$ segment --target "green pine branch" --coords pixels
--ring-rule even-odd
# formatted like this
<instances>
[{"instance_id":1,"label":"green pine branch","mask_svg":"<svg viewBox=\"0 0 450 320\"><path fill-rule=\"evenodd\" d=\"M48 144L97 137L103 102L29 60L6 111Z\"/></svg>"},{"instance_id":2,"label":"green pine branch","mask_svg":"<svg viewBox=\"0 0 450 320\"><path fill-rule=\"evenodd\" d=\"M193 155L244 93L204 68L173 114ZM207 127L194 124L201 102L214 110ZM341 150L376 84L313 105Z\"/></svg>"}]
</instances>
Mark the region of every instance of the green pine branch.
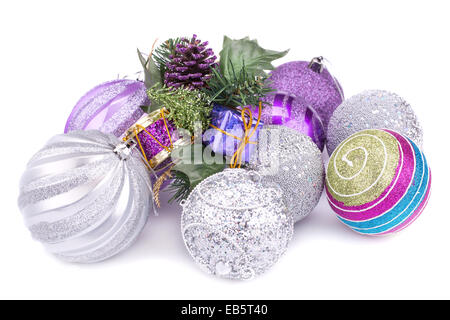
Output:
<instances>
[{"instance_id":1,"label":"green pine branch","mask_svg":"<svg viewBox=\"0 0 450 320\"><path fill-rule=\"evenodd\" d=\"M169 39L165 41L158 47L154 50L153 57L154 61L160 72L161 78L162 79L164 79L164 75L167 70L166 64L171 61L170 56L171 55L175 54L176 45L180 43L181 42L181 38L177 38L173 39Z\"/></svg>"},{"instance_id":2,"label":"green pine branch","mask_svg":"<svg viewBox=\"0 0 450 320\"><path fill-rule=\"evenodd\" d=\"M223 106L235 108L236 107L250 105L257 106L264 96L273 91L273 90L265 84L268 76L255 76L249 73L243 61L242 67L237 73L234 68L233 63L229 61L231 71L229 76L224 75L216 68L212 68L212 78L207 82L208 86L202 89L206 96L208 96L211 103L215 103Z\"/></svg>"},{"instance_id":3,"label":"green pine branch","mask_svg":"<svg viewBox=\"0 0 450 320\"><path fill-rule=\"evenodd\" d=\"M210 122L210 115L212 108L212 106L206 96L202 92L181 87L176 89L172 88L162 87L156 85L146 91L151 101L157 103L157 105L164 106L169 112L167 118L173 122L176 128L182 128L188 130L192 136L195 131L197 122L200 122L202 127L202 131L206 130L209 126Z\"/></svg>"}]
</instances>

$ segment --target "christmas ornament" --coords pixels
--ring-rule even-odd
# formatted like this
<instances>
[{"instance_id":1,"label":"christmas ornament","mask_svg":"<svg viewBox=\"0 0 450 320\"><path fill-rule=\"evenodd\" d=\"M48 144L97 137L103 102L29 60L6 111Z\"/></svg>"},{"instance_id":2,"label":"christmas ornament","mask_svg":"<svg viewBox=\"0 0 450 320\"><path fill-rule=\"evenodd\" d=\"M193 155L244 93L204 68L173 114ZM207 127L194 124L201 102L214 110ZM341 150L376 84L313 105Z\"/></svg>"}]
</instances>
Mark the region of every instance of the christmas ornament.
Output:
<instances>
[{"instance_id":1,"label":"christmas ornament","mask_svg":"<svg viewBox=\"0 0 450 320\"><path fill-rule=\"evenodd\" d=\"M168 112L166 109L160 109L146 115L139 120L125 132L125 140L129 140L137 137L139 149L150 164L153 169L167 159L174 146L185 141L180 141L176 144L176 138L173 134L176 129L172 122L166 119Z\"/></svg>"},{"instance_id":2,"label":"christmas ornament","mask_svg":"<svg viewBox=\"0 0 450 320\"><path fill-rule=\"evenodd\" d=\"M365 91L346 100L337 108L331 117L327 139L327 149L330 155L338 145L345 139L357 131L368 129L378 129L385 128L394 130L406 136L411 139L420 147L422 147L422 129L414 112L409 104L395 93L379 90L373 90L369 91Z\"/></svg>"},{"instance_id":3,"label":"christmas ornament","mask_svg":"<svg viewBox=\"0 0 450 320\"><path fill-rule=\"evenodd\" d=\"M145 161L149 166L153 174L151 176L152 185L154 185L155 201L158 207L160 207L159 192L170 184L170 170L175 165L170 156L174 148L183 147L191 144L191 139L190 135L175 134L176 129L173 123L167 119L168 112L164 107L144 116L140 119L130 128L126 131L124 140L129 140L133 139L137 141L138 148L141 152Z\"/></svg>"},{"instance_id":4,"label":"christmas ornament","mask_svg":"<svg viewBox=\"0 0 450 320\"><path fill-rule=\"evenodd\" d=\"M281 92L275 92L277 93L272 93L263 98L263 102L265 106L262 111L261 120L266 124L282 125L293 129L310 137L320 150L323 151L325 140L325 134L322 122L313 108L301 98L297 98L289 94ZM254 108L251 110L257 114L258 110Z\"/></svg>"},{"instance_id":5,"label":"christmas ornament","mask_svg":"<svg viewBox=\"0 0 450 320\"><path fill-rule=\"evenodd\" d=\"M282 200L282 192L279 187L263 184L258 173L241 169L227 169L203 180L192 192L184 203L181 224L183 238L188 250L196 262L207 272L223 277L234 279L248 279L265 271L276 262L284 252L292 236L293 230L293 219Z\"/></svg>"},{"instance_id":6,"label":"christmas ornament","mask_svg":"<svg viewBox=\"0 0 450 320\"><path fill-rule=\"evenodd\" d=\"M112 134L119 137L144 114L141 108L150 104L144 83L133 80L120 79L104 83L92 89L81 98L75 106L67 121L64 132L66 133L77 130L99 130L103 132Z\"/></svg>"},{"instance_id":7,"label":"christmas ornament","mask_svg":"<svg viewBox=\"0 0 450 320\"><path fill-rule=\"evenodd\" d=\"M58 257L71 262L91 263L103 260L115 255L124 250L134 242L144 226L152 205L152 196L149 174L138 152L120 141L115 136L95 131L76 131L53 137L30 161L20 183L19 207L23 214L25 222L33 237L43 243L47 249Z\"/></svg>"},{"instance_id":8,"label":"christmas ornament","mask_svg":"<svg viewBox=\"0 0 450 320\"><path fill-rule=\"evenodd\" d=\"M255 170L262 176L262 183L272 182L279 185L283 192L283 196L288 209L293 214L295 223L307 216L315 207L320 199L323 190L325 173L321 153L310 137L299 133L293 129L283 126L265 125L260 133L258 141L258 151L253 154L249 167Z\"/></svg>"},{"instance_id":9,"label":"christmas ornament","mask_svg":"<svg viewBox=\"0 0 450 320\"><path fill-rule=\"evenodd\" d=\"M211 115L211 125L212 129L207 130L203 135L203 142L208 146L216 153L217 153L232 157L236 152L242 142L242 138L245 134L246 123L249 123L251 131L255 130L254 134L249 137L249 142L242 151L241 156L242 162L249 162L250 156L254 151L260 127L263 123L260 121L258 125L257 117L251 116L252 118L251 123L243 121L242 110L237 111L223 106L215 105L212 110Z\"/></svg>"},{"instance_id":10,"label":"christmas ornament","mask_svg":"<svg viewBox=\"0 0 450 320\"><path fill-rule=\"evenodd\" d=\"M369 235L381 235L400 231L411 223L420 215L427 203L429 197L431 184L431 174L424 155L413 141L397 132L386 129L377 130L365 130L354 134L342 142L333 153L328 164L326 180L326 188L329 203L342 222L357 232Z\"/></svg>"},{"instance_id":11,"label":"christmas ornament","mask_svg":"<svg viewBox=\"0 0 450 320\"><path fill-rule=\"evenodd\" d=\"M168 87L173 87L177 88L181 86L191 89L196 89L206 86L206 81L210 79L211 75L211 69L217 67L216 58L212 49L206 47L209 42L201 42L194 33L192 39L182 38L177 40L173 48L169 47L170 43L166 42L163 46L157 53L157 57L162 58L160 65L165 63L164 84Z\"/></svg>"},{"instance_id":12,"label":"christmas ornament","mask_svg":"<svg viewBox=\"0 0 450 320\"><path fill-rule=\"evenodd\" d=\"M312 62L300 61L289 62L281 65L271 72L268 82L268 86L278 91L288 92L296 97L302 98L317 112L323 123L324 128L326 133L329 120L333 112L344 99L342 88L338 82L329 72L322 63L323 57L313 58Z\"/></svg>"}]
</instances>

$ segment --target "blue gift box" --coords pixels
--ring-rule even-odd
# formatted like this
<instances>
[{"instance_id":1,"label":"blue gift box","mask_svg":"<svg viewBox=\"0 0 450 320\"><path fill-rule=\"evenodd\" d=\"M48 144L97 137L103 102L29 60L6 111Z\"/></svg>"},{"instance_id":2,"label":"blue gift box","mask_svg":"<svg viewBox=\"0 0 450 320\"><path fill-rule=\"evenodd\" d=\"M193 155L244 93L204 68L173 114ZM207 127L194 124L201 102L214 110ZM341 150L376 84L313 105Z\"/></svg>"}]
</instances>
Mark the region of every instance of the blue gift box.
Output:
<instances>
[{"instance_id":1,"label":"blue gift box","mask_svg":"<svg viewBox=\"0 0 450 320\"><path fill-rule=\"evenodd\" d=\"M220 129L228 133L228 135L223 133L215 128L211 128L205 132L203 138L204 144L208 146L216 153L222 154L230 157L234 155L241 142L242 141L231 136L242 138L245 132L244 124L242 120L241 112L225 107L218 105L214 105L211 115L211 124ZM260 128L262 128L263 123L261 120L254 134L250 137L249 141L255 143L250 143L246 145L242 153L242 162L248 162L252 153L254 152L258 138ZM257 122L257 113L253 114L252 127L251 132L254 129Z\"/></svg>"}]
</instances>

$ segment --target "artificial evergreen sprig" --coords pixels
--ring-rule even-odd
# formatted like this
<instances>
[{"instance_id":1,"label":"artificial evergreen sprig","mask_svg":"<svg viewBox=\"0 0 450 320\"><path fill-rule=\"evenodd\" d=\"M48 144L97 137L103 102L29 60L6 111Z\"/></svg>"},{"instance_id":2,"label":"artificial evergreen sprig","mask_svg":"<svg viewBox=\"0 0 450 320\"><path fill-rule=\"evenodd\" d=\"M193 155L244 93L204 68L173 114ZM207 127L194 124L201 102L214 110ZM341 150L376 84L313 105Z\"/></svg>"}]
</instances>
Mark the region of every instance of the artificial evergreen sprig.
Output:
<instances>
[{"instance_id":1,"label":"artificial evergreen sprig","mask_svg":"<svg viewBox=\"0 0 450 320\"><path fill-rule=\"evenodd\" d=\"M174 55L178 44L181 42L181 38L177 38L173 39L172 38L165 41L158 47L154 51L153 55L153 59L156 65L160 72L161 79L164 79L164 76L167 70L167 64L171 62L171 58L170 57Z\"/></svg>"},{"instance_id":2,"label":"artificial evergreen sprig","mask_svg":"<svg viewBox=\"0 0 450 320\"><path fill-rule=\"evenodd\" d=\"M165 107L169 112L167 118L173 122L176 128L182 128L188 130L192 136L195 131L195 127L197 122L201 123L202 131L206 130L210 123L210 115L212 108L212 106L204 93L197 90L190 90L187 88L181 87L176 89L172 88L163 87L156 85L147 90L147 93L151 101Z\"/></svg>"},{"instance_id":3,"label":"artificial evergreen sprig","mask_svg":"<svg viewBox=\"0 0 450 320\"><path fill-rule=\"evenodd\" d=\"M170 198L168 202L171 203L174 201L179 202L182 200L187 199L190 193L193 189L190 183L189 177L181 171L172 171L172 181L167 190L172 193L172 197Z\"/></svg>"},{"instance_id":4,"label":"artificial evergreen sprig","mask_svg":"<svg viewBox=\"0 0 450 320\"><path fill-rule=\"evenodd\" d=\"M250 105L258 105L258 104L264 96L273 91L274 90L266 85L267 76L254 76L248 72L244 61L242 64L242 68L237 72L234 70L233 63L229 61L231 68L231 76L226 76L220 72L217 68L212 68L212 77L207 84L208 86L202 90L208 97L211 103L216 103L223 106L230 107L236 107Z\"/></svg>"}]
</instances>

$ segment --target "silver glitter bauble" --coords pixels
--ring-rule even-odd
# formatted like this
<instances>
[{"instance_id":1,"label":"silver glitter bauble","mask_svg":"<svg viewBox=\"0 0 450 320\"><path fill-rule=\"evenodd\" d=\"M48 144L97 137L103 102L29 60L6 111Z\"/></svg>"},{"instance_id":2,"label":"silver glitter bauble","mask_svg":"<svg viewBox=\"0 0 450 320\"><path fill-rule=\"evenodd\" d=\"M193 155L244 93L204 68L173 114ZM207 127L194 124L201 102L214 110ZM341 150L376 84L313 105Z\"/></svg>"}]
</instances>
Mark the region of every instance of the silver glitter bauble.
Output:
<instances>
[{"instance_id":1,"label":"silver glitter bauble","mask_svg":"<svg viewBox=\"0 0 450 320\"><path fill-rule=\"evenodd\" d=\"M194 259L205 271L223 277L233 279L249 279L256 275L261 274L273 265L285 251L293 233L293 217L288 211L282 199L282 192L278 186L265 185L260 181L261 177L255 172L242 169L225 169L224 171L211 176L201 182L192 192L183 204L183 210L181 222L182 234L187 248Z\"/></svg>"},{"instance_id":2,"label":"silver glitter bauble","mask_svg":"<svg viewBox=\"0 0 450 320\"><path fill-rule=\"evenodd\" d=\"M381 90L368 90L354 96L344 101L334 112L331 118L328 126L327 143L327 150L330 155L340 143L353 134L359 131L369 129L389 129L400 133L406 136L412 140L420 147L422 147L423 137L423 132L420 124L413 110L409 104L397 94Z\"/></svg>"},{"instance_id":3,"label":"silver glitter bauble","mask_svg":"<svg viewBox=\"0 0 450 320\"><path fill-rule=\"evenodd\" d=\"M324 187L325 172L321 152L311 138L285 126L265 125L261 131L259 136L257 152L253 153L250 163L250 167L258 172L262 177L263 183L268 182L272 182L278 184L281 188L283 192L283 196L288 209L293 215L295 222L299 221L311 213L319 201Z\"/></svg>"},{"instance_id":4,"label":"silver glitter bauble","mask_svg":"<svg viewBox=\"0 0 450 320\"><path fill-rule=\"evenodd\" d=\"M145 223L152 207L151 196L151 188L149 174L136 149L130 149L113 136L96 131L75 131L67 134L54 136L30 161L20 183L19 207L23 214L25 222L33 237L43 243L48 250L60 258L73 262L90 263L106 259L126 249L137 238Z\"/></svg>"}]
</instances>

